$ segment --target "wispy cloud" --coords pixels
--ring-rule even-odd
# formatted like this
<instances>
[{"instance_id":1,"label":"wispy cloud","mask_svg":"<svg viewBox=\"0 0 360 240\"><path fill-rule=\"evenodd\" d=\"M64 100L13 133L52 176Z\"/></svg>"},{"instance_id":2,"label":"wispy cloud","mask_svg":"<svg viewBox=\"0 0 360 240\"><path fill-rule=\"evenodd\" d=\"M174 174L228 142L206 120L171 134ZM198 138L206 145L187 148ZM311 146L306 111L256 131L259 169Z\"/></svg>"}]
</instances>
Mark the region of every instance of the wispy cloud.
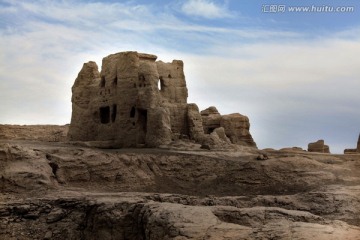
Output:
<instances>
[{"instance_id":1,"label":"wispy cloud","mask_svg":"<svg viewBox=\"0 0 360 240\"><path fill-rule=\"evenodd\" d=\"M181 9L183 13L190 16L201 17L211 19L225 18L232 17L233 15L227 8L225 4L216 4L215 2L208 0L187 0L182 4Z\"/></svg>"},{"instance_id":2,"label":"wispy cloud","mask_svg":"<svg viewBox=\"0 0 360 240\"><path fill-rule=\"evenodd\" d=\"M185 72L189 89L189 101L198 103L201 109L215 104L222 113L238 112L249 115L252 125L251 130L260 147L282 147L286 144L298 145L329 136L343 133L350 134L360 127L357 122L360 118L358 108L360 83L359 79L360 51L359 27L316 37L290 30L263 28L251 24L245 27L222 24L210 25L204 23L211 19L220 20L236 16L229 11L225 3L221 4L210 1L191 1L181 2L182 10L190 16L207 19L203 21L191 21L171 7L139 4L134 1L118 3L71 1L43 1L7 1L0 9L0 99L0 123L20 123L24 124L49 123L68 123L71 115L71 87L83 63L94 59L100 66L102 57L115 52L133 50L157 54L161 60L183 59L185 63ZM352 147L351 143L344 141L338 147ZM191 10L198 3L200 7Z\"/></svg>"}]
</instances>

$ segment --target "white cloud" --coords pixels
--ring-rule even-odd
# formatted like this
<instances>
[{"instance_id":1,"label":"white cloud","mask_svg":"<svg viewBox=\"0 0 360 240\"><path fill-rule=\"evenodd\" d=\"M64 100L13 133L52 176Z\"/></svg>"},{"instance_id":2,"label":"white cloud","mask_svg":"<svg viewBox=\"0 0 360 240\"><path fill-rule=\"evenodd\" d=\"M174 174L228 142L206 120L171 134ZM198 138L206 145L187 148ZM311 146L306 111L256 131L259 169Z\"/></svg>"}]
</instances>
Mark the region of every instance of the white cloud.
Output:
<instances>
[{"instance_id":1,"label":"white cloud","mask_svg":"<svg viewBox=\"0 0 360 240\"><path fill-rule=\"evenodd\" d=\"M32 124L43 123L62 124L70 122L71 106L71 86L84 61L96 60L100 67L102 57L115 52L133 50L157 54L161 60L184 59L190 102L197 102L201 110L211 105L216 105L221 113L239 112L250 117L252 134L260 147L283 147L287 144L303 146L317 138L333 138L342 134L347 136L358 135L360 114L358 108L360 83L359 79L360 47L359 28L333 34L322 38L310 39L297 32L255 28L237 29L191 24L169 12L155 14L151 6L139 5L128 3L79 3L70 5L68 1L57 1L27 2L15 1L5 10L0 12L3 22L7 26L0 26L0 113L0 123L11 123ZM337 147L352 147L352 143L343 139ZM224 11L228 13L224 6L215 5ZM9 11L17 15L7 15Z\"/></svg>"},{"instance_id":2,"label":"white cloud","mask_svg":"<svg viewBox=\"0 0 360 240\"><path fill-rule=\"evenodd\" d=\"M294 40L276 43L272 42L260 42L243 45L222 46L213 50L215 52L226 53L225 58L221 60L228 62L224 68L232 68L231 75L238 71L238 78L243 83L250 83L255 86L262 87L282 89L292 86L296 86L313 83L325 84L325 82L334 79L346 79L353 78L360 75L360 71L357 67L360 63L360 59L354 58L355 54L360 52L360 39L348 40L337 38ZM226 82L233 81L232 79L227 78Z\"/></svg>"},{"instance_id":3,"label":"white cloud","mask_svg":"<svg viewBox=\"0 0 360 240\"><path fill-rule=\"evenodd\" d=\"M352 137L357 136L360 129L359 121L360 115L358 108L360 83L359 79L360 73L360 59L356 58L360 53L360 38L349 39L343 39L336 36L322 39L293 40L289 43L283 42L276 43L262 41L246 45L236 44L227 46L215 47L211 55L188 55L183 57L189 90L189 101L198 103L200 110L212 105L217 106L219 111L224 114L238 112L249 116L251 121L251 131L260 148L268 147L281 148L287 146L300 146L306 148L308 143L323 138L334 146L331 151L341 153L346 148L354 145Z\"/></svg>"},{"instance_id":4,"label":"white cloud","mask_svg":"<svg viewBox=\"0 0 360 240\"><path fill-rule=\"evenodd\" d=\"M186 14L187 15L206 18L210 19L225 18L232 17L232 15L226 7L225 5L219 5L209 0L186 0L188 1L184 2L181 8L182 12Z\"/></svg>"}]
</instances>

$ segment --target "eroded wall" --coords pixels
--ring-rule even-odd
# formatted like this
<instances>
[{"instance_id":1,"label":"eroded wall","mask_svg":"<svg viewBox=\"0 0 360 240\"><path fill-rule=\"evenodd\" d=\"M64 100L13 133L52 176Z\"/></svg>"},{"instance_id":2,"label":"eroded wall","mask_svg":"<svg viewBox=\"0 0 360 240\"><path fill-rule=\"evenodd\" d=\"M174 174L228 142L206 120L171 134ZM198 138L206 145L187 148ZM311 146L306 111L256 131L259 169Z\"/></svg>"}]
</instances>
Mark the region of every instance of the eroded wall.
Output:
<instances>
[{"instance_id":1,"label":"eroded wall","mask_svg":"<svg viewBox=\"0 0 360 240\"><path fill-rule=\"evenodd\" d=\"M175 60L171 63L156 62L156 56L134 52L123 52L107 56L103 59L101 73L99 73L97 65L93 62L85 63L76 80L72 89L73 93L72 101L73 105L73 111L69 134L69 140L88 141L115 141L118 146L131 147L146 145L152 146L167 143L181 134L188 134L186 117L187 107L187 90L183 70L183 62Z\"/></svg>"},{"instance_id":2,"label":"eroded wall","mask_svg":"<svg viewBox=\"0 0 360 240\"><path fill-rule=\"evenodd\" d=\"M85 63L78 75L72 88L72 117L68 136L71 141L111 141L114 147L140 147L144 146L155 147L169 143L180 138L185 138L200 143L208 142L209 134L226 133L222 138L226 142L243 145L256 146L249 132L250 123L247 117L239 114L234 114L222 117L216 110L217 114L208 110L208 117L200 115L198 107L194 104L187 104L188 92L184 72L184 63L178 59L168 63L157 61L155 55L133 52L120 52L103 58L101 72L98 71L98 67L95 62ZM223 130L219 129L214 132L215 128L223 127Z\"/></svg>"}]
</instances>

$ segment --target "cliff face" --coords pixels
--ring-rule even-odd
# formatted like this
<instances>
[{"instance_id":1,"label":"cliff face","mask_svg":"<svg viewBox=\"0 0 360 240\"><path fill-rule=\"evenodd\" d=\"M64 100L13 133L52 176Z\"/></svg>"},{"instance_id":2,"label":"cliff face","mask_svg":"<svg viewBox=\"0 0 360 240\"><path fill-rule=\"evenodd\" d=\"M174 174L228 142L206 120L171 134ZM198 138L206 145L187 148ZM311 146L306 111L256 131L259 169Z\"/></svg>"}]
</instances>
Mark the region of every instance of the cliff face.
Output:
<instances>
[{"instance_id":1,"label":"cliff face","mask_svg":"<svg viewBox=\"0 0 360 240\"><path fill-rule=\"evenodd\" d=\"M175 60L170 63L165 63L161 61L156 61L157 57L153 55L134 52L122 52L107 56L103 59L101 72L99 72L96 63L90 62L84 64L76 79L72 89L72 117L68 136L71 141L112 141L112 147L157 147L161 145L168 144L179 139L189 139L201 144L211 142L210 132L203 133L203 122L196 104L187 104L188 91L185 79L183 61ZM223 116L225 133L233 144L246 145L256 147L249 131L249 119L245 116L239 114ZM213 141L212 147L221 147L224 145L216 145Z\"/></svg>"},{"instance_id":2,"label":"cliff face","mask_svg":"<svg viewBox=\"0 0 360 240\"><path fill-rule=\"evenodd\" d=\"M169 194L134 194L130 193L116 194L90 194L85 197L73 192L57 196L56 200L52 197L48 198L44 197L35 199L18 201L12 204L6 203L0 204L1 217L0 236L4 239L84 239L89 240L102 239L107 240L114 239L123 240L128 239L132 240L147 239L151 240L166 239L262 239L328 239L332 240L343 239L358 239L360 232L360 228L341 220L337 220L337 214L345 212L344 208L335 214L336 205L328 203L320 198L329 199L337 195L329 193L321 193L322 197L311 194L302 196L282 196L278 197L266 196L254 198L250 201L245 198L239 198L229 197L225 198L213 197L200 198ZM313 207L326 203L331 208L322 210L328 212L325 219L322 215L312 214L305 210L291 210L283 207L307 205ZM306 201L302 201L303 198L315 199L311 205ZM346 200L338 203L346 204ZM261 206L266 202L266 206Z\"/></svg>"},{"instance_id":3,"label":"cliff face","mask_svg":"<svg viewBox=\"0 0 360 240\"><path fill-rule=\"evenodd\" d=\"M288 151L275 151L261 152L253 148L242 147L240 151L216 151L200 150L189 145L173 146L173 149L95 149L67 143L59 143L12 140L0 140L0 239L240 239L311 239L357 239L360 234L360 160L358 155L337 155ZM264 161L255 160L260 153L268 155L269 159Z\"/></svg>"}]
</instances>

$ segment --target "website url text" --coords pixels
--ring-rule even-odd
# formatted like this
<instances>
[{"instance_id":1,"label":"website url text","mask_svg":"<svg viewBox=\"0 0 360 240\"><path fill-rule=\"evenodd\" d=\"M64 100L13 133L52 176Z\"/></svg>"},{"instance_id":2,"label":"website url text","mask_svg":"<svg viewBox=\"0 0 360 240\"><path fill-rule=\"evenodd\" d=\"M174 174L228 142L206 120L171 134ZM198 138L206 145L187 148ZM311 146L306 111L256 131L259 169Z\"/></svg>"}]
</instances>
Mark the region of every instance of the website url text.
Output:
<instances>
[{"instance_id":1,"label":"website url text","mask_svg":"<svg viewBox=\"0 0 360 240\"><path fill-rule=\"evenodd\" d=\"M277 5L262 5L262 12L265 13L283 13L287 12L300 13L350 13L355 11L355 7L351 6L329 6L325 5L317 6L314 5L310 6L297 6Z\"/></svg>"}]
</instances>

